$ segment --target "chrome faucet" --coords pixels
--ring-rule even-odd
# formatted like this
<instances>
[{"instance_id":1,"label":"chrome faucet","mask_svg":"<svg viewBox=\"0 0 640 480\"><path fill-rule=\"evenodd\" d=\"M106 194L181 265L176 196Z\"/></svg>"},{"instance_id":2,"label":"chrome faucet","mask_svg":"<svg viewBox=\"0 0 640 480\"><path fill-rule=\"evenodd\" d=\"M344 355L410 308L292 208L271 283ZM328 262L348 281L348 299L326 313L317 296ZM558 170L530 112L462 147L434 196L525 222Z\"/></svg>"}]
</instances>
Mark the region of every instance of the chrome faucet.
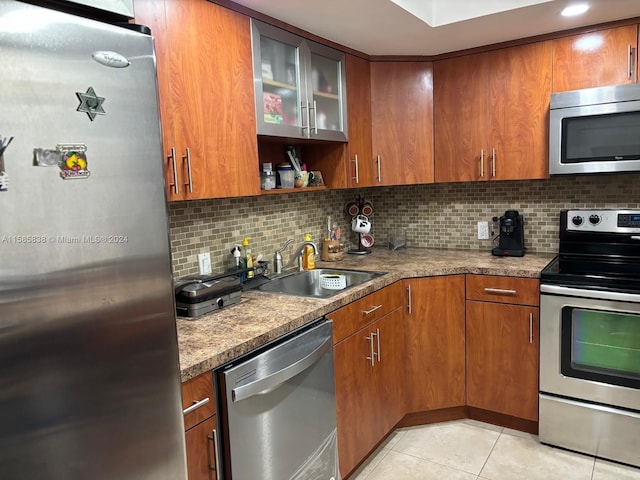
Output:
<instances>
[{"instance_id":1,"label":"chrome faucet","mask_svg":"<svg viewBox=\"0 0 640 480\"><path fill-rule=\"evenodd\" d=\"M294 241L293 239L289 239L284 243L283 243L279 249L277 249L274 255L274 274L278 274L282 273L283 266L283 262L282 253L286 247L293 243Z\"/></svg>"},{"instance_id":2,"label":"chrome faucet","mask_svg":"<svg viewBox=\"0 0 640 480\"><path fill-rule=\"evenodd\" d=\"M302 255L305 247L307 246L311 246L313 250L314 255L318 255L318 249L315 243L309 241L305 241L295 250L290 259L283 267L283 269L290 267L297 259L298 263L298 267L301 272L303 269Z\"/></svg>"}]
</instances>

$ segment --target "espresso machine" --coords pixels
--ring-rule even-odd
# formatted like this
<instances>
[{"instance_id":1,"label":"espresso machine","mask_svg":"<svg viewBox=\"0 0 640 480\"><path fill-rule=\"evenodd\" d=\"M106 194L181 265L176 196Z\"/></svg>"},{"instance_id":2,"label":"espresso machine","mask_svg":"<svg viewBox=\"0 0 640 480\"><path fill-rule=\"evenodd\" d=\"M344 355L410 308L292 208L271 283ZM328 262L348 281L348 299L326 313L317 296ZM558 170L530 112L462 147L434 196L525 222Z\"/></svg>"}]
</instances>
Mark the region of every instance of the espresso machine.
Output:
<instances>
[{"instance_id":1,"label":"espresso machine","mask_svg":"<svg viewBox=\"0 0 640 480\"><path fill-rule=\"evenodd\" d=\"M493 221L499 221L499 226L498 245L492 249L492 255L497 256L509 256L520 257L524 256L526 249L524 245L524 222L523 217L517 210L507 210L504 215L499 218L494 217Z\"/></svg>"}]
</instances>

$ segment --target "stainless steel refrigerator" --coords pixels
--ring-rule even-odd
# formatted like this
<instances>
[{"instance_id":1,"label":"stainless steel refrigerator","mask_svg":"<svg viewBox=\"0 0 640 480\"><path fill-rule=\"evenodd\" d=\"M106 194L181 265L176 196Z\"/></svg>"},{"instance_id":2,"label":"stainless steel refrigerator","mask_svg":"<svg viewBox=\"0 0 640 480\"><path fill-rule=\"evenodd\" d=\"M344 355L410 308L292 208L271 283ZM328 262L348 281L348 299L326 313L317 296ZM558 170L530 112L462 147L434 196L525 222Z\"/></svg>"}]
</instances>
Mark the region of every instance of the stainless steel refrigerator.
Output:
<instances>
[{"instance_id":1,"label":"stainless steel refrigerator","mask_svg":"<svg viewBox=\"0 0 640 480\"><path fill-rule=\"evenodd\" d=\"M153 43L149 35L19 2L1 0L0 11L0 479L73 479L185 479L186 473L177 345Z\"/></svg>"}]
</instances>

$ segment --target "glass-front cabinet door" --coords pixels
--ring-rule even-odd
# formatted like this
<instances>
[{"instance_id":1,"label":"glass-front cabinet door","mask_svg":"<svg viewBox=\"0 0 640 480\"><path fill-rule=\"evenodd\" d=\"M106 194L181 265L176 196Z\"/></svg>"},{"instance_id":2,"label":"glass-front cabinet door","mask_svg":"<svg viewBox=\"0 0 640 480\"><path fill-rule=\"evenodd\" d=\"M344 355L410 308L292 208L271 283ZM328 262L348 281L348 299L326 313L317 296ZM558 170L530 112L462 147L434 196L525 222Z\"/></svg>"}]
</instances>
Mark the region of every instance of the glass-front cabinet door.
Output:
<instances>
[{"instance_id":1,"label":"glass-front cabinet door","mask_svg":"<svg viewBox=\"0 0 640 480\"><path fill-rule=\"evenodd\" d=\"M257 119L257 130L259 135L340 141L347 142L344 53L302 38L291 33L261 22L252 20L252 28L254 83Z\"/></svg>"}]
</instances>

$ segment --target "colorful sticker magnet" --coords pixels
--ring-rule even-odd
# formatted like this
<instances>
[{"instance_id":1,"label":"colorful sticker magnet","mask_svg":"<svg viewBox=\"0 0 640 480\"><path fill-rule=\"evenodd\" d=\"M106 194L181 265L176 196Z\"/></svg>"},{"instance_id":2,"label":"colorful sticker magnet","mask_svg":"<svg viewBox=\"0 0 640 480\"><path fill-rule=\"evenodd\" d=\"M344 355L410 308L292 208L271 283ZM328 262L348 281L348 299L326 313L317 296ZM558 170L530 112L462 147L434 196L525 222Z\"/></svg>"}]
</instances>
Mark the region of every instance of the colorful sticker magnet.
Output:
<instances>
[{"instance_id":1,"label":"colorful sticker magnet","mask_svg":"<svg viewBox=\"0 0 640 480\"><path fill-rule=\"evenodd\" d=\"M59 144L55 147L62 155L58 165L61 169L60 176L63 180L70 179L84 179L90 177L90 172L88 169L88 163L86 153L87 147L83 144Z\"/></svg>"}]
</instances>

